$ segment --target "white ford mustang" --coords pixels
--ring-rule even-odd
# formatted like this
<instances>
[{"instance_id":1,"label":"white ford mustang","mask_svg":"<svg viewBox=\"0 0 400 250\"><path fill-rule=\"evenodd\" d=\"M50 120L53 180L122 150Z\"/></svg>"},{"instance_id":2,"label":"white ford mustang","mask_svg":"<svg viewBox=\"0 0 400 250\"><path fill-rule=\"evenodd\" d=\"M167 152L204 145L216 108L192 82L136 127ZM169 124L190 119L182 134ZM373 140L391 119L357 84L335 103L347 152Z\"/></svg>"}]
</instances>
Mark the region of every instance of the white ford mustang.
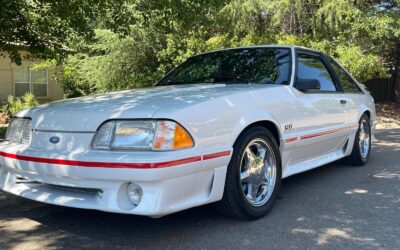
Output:
<instances>
[{"instance_id":1,"label":"white ford mustang","mask_svg":"<svg viewBox=\"0 0 400 250\"><path fill-rule=\"evenodd\" d=\"M283 178L344 158L354 165L365 165L369 159L371 142L376 122L376 117L373 98L351 75L329 56L310 49L290 46L256 46L215 51L193 56L168 74L153 88L110 93L60 101L19 112L9 126L5 141L0 143L0 188L7 192L33 200L64 206L157 217L192 207L215 202L218 209L228 215L240 218L255 219L265 215L272 207L278 195Z\"/></svg>"}]
</instances>

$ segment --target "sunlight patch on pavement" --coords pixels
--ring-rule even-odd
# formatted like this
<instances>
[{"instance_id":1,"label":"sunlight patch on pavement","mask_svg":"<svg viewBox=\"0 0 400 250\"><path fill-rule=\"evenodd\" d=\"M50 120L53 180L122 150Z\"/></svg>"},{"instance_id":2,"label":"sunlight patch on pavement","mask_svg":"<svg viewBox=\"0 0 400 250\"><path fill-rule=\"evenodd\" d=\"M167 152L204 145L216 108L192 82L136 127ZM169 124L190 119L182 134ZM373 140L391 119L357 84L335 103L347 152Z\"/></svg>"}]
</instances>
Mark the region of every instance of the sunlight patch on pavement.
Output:
<instances>
[{"instance_id":1,"label":"sunlight patch on pavement","mask_svg":"<svg viewBox=\"0 0 400 250\"><path fill-rule=\"evenodd\" d=\"M364 194L368 193L368 190L358 188L354 188L356 189L346 191L343 193L348 194Z\"/></svg>"},{"instance_id":2,"label":"sunlight patch on pavement","mask_svg":"<svg viewBox=\"0 0 400 250\"><path fill-rule=\"evenodd\" d=\"M23 218L21 219L15 219L7 221L0 220L1 225L0 227L0 231L5 230L9 231L10 232L26 232L34 230L38 228L41 224L35 221L29 219Z\"/></svg>"},{"instance_id":3,"label":"sunlight patch on pavement","mask_svg":"<svg viewBox=\"0 0 400 250\"><path fill-rule=\"evenodd\" d=\"M381 146L388 147L396 149L396 148L400 148L400 143L392 141L390 141L376 140L378 141L374 142L373 146Z\"/></svg>"},{"instance_id":4,"label":"sunlight patch on pavement","mask_svg":"<svg viewBox=\"0 0 400 250\"><path fill-rule=\"evenodd\" d=\"M309 229L296 228L292 230L292 233L297 233L312 234L316 234L316 231Z\"/></svg>"},{"instance_id":5,"label":"sunlight patch on pavement","mask_svg":"<svg viewBox=\"0 0 400 250\"><path fill-rule=\"evenodd\" d=\"M352 236L348 231L350 230L344 231L347 229L342 230L337 228L326 228L323 232L319 234L317 241L318 246L319 245L324 245L328 243L331 239L336 238L349 240L367 242L373 242L375 239L367 237L364 238Z\"/></svg>"},{"instance_id":6,"label":"sunlight patch on pavement","mask_svg":"<svg viewBox=\"0 0 400 250\"><path fill-rule=\"evenodd\" d=\"M335 241L345 240L361 242L374 247L379 247L380 245L376 242L374 238L368 237L361 237L353 235L353 229L349 228L345 228L341 229L337 228L329 228L321 229L319 232L315 230L311 229L299 228L291 229L291 233L296 234L304 234L310 236L315 237L316 244L320 246L329 244Z\"/></svg>"},{"instance_id":7,"label":"sunlight patch on pavement","mask_svg":"<svg viewBox=\"0 0 400 250\"><path fill-rule=\"evenodd\" d=\"M295 220L297 221L304 221L307 219L304 217L300 217Z\"/></svg>"},{"instance_id":8,"label":"sunlight patch on pavement","mask_svg":"<svg viewBox=\"0 0 400 250\"><path fill-rule=\"evenodd\" d=\"M378 178L394 179L396 178L400 179L400 174L396 173L385 172L382 172L378 173L374 175L373 176L373 177Z\"/></svg>"}]
</instances>

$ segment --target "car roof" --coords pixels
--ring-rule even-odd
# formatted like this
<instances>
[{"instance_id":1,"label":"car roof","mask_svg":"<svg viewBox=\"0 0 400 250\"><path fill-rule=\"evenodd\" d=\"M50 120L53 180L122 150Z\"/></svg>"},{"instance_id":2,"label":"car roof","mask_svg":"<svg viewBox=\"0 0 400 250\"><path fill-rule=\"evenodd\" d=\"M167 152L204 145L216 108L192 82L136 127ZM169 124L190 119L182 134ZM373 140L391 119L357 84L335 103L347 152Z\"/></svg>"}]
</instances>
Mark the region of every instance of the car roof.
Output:
<instances>
[{"instance_id":1,"label":"car roof","mask_svg":"<svg viewBox=\"0 0 400 250\"><path fill-rule=\"evenodd\" d=\"M231 48L227 48L214 50L209 51L194 55L193 57L195 57L197 56L211 53L216 52L231 50L245 49L260 48L278 48L295 49L299 49L308 51L316 53L320 53L322 52L309 48L300 46L292 45L276 45L270 44L272 45L261 45L247 46L243 46Z\"/></svg>"}]
</instances>

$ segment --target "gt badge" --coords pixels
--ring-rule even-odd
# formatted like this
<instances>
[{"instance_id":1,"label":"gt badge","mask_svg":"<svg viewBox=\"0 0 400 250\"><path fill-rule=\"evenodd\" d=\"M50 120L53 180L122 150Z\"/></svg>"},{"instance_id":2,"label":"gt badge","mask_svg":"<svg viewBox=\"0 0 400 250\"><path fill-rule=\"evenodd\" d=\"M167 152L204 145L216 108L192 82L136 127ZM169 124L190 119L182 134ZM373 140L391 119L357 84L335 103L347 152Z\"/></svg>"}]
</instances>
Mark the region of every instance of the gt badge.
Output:
<instances>
[{"instance_id":1,"label":"gt badge","mask_svg":"<svg viewBox=\"0 0 400 250\"><path fill-rule=\"evenodd\" d=\"M285 130L289 130L293 128L293 124L289 124L285 125Z\"/></svg>"}]
</instances>

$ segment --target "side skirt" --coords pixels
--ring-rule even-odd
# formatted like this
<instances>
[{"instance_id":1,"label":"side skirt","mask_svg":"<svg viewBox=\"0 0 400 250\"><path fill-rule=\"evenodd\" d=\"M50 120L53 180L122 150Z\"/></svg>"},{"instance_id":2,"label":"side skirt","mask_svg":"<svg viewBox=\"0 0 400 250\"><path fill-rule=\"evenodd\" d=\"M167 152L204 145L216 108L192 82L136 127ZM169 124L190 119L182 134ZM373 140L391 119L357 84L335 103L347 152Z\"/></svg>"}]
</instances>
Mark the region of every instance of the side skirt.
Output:
<instances>
[{"instance_id":1,"label":"side skirt","mask_svg":"<svg viewBox=\"0 0 400 250\"><path fill-rule=\"evenodd\" d=\"M346 149L345 151L343 148L336 151L332 152L307 160L289 165L284 172L282 176L282 178L284 178L303 172L310 170L329 163L335 161L344 157Z\"/></svg>"}]
</instances>

